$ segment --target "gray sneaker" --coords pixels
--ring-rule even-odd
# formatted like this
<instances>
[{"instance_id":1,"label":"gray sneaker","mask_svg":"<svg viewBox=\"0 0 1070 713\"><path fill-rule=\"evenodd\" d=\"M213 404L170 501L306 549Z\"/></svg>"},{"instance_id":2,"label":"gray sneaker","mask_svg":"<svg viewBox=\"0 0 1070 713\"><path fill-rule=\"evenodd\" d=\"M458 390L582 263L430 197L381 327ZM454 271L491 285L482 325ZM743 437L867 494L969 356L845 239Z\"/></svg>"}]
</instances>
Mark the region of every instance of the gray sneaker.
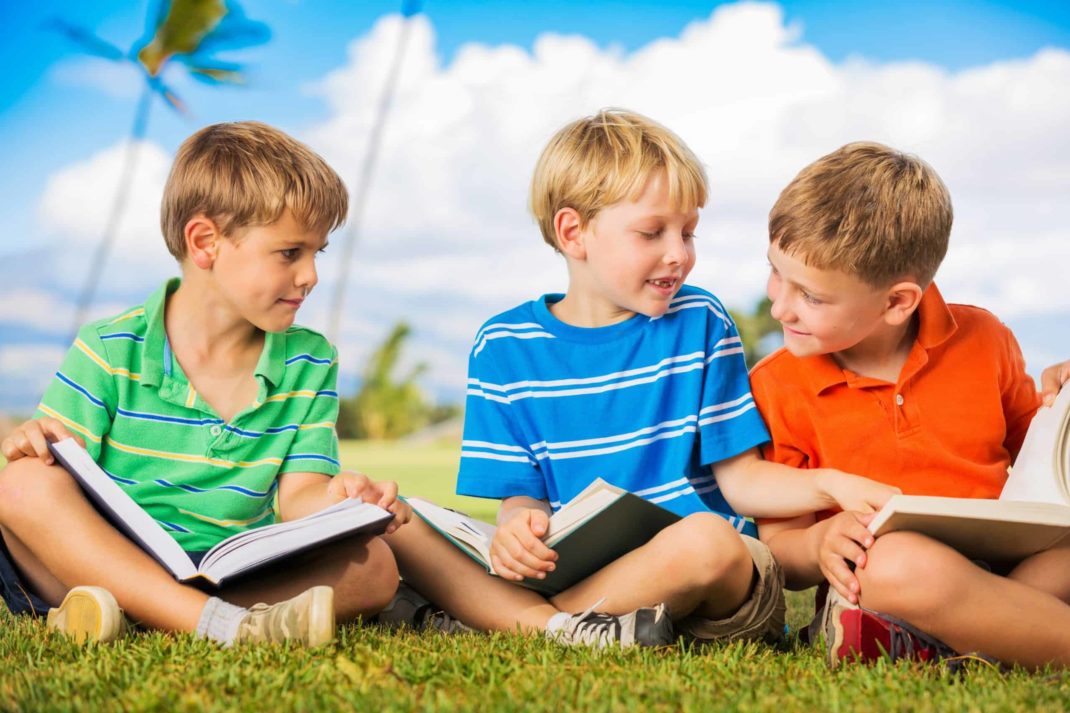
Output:
<instances>
[{"instance_id":1,"label":"gray sneaker","mask_svg":"<svg viewBox=\"0 0 1070 713\"><path fill-rule=\"evenodd\" d=\"M475 631L437 607L402 580L391 603L377 615L378 622L389 628L399 628L406 627L416 631L432 630L447 634L470 633Z\"/></svg>"},{"instance_id":2,"label":"gray sneaker","mask_svg":"<svg viewBox=\"0 0 1070 713\"><path fill-rule=\"evenodd\" d=\"M327 644L334 639L335 625L334 598L333 588L327 586L315 586L290 599L271 605L260 603L251 607L240 623L235 643L265 643L289 640L299 642L311 647Z\"/></svg>"},{"instance_id":3,"label":"gray sneaker","mask_svg":"<svg viewBox=\"0 0 1070 713\"><path fill-rule=\"evenodd\" d=\"M578 645L602 648L613 646L624 648L632 646L662 646L671 645L675 639L671 618L664 603L652 608L641 608L623 615L611 615L592 611L601 603L601 600L585 612L572 616L560 630L546 633L550 638L565 645Z\"/></svg>"}]
</instances>

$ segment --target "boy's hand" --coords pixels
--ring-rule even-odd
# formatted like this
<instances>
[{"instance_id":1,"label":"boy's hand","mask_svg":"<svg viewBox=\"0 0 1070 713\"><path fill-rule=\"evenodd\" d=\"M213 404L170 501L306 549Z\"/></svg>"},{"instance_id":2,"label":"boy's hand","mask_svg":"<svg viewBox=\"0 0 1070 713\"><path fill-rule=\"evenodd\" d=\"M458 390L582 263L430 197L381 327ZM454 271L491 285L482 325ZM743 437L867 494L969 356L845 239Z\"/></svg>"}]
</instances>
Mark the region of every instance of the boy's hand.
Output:
<instances>
[{"instance_id":1,"label":"boy's hand","mask_svg":"<svg viewBox=\"0 0 1070 713\"><path fill-rule=\"evenodd\" d=\"M891 486L866 478L832 469L827 470L818 476L819 488L843 510L867 513L879 510L890 497L901 492L899 488Z\"/></svg>"},{"instance_id":2,"label":"boy's hand","mask_svg":"<svg viewBox=\"0 0 1070 713\"><path fill-rule=\"evenodd\" d=\"M50 465L54 463L54 458L47 446L48 442L56 442L65 438L72 437L85 449L85 441L78 436L70 433L63 423L56 419L47 417L27 421L15 428L0 444L0 452L9 462L24 457L39 457L43 463Z\"/></svg>"},{"instance_id":3,"label":"boy's hand","mask_svg":"<svg viewBox=\"0 0 1070 713\"><path fill-rule=\"evenodd\" d=\"M333 477L328 484L327 493L332 500L339 501L348 498L358 498L365 502L374 504L394 514L394 518L387 527L386 534L390 534L409 521L412 515L411 507L397 498L398 488L395 481L373 481L364 474L346 471L342 471Z\"/></svg>"},{"instance_id":4,"label":"boy's hand","mask_svg":"<svg viewBox=\"0 0 1070 713\"><path fill-rule=\"evenodd\" d=\"M499 525L491 547L492 564L496 573L504 579L519 581L527 577L541 579L545 578L545 573L554 570L557 554L543 543L540 538L548 532L549 522L548 514L540 509L518 507L509 514L507 520Z\"/></svg>"},{"instance_id":5,"label":"boy's hand","mask_svg":"<svg viewBox=\"0 0 1070 713\"><path fill-rule=\"evenodd\" d=\"M1062 387L1070 378L1070 359L1060 364L1053 365L1047 368L1042 372L1041 379L1041 389L1040 393L1043 401L1044 406L1050 407L1054 402Z\"/></svg>"},{"instance_id":6,"label":"boy's hand","mask_svg":"<svg viewBox=\"0 0 1070 713\"><path fill-rule=\"evenodd\" d=\"M874 538L867 527L875 514L844 511L824 521L824 531L818 545L818 562L821 572L832 587L851 603L857 604L860 591L860 585L849 562L860 568L865 566L867 559L866 550L874 543Z\"/></svg>"}]
</instances>

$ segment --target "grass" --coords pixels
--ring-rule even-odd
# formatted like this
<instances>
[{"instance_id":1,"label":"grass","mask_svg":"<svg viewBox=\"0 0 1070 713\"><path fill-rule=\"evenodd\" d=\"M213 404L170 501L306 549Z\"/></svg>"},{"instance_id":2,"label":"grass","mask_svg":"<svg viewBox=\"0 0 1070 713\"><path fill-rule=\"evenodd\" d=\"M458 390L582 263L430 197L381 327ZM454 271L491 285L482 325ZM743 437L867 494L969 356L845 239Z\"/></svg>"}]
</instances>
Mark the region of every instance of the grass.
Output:
<instances>
[{"instance_id":1,"label":"grass","mask_svg":"<svg viewBox=\"0 0 1070 713\"><path fill-rule=\"evenodd\" d=\"M79 647L47 632L40 621L13 617L0 608L0 710L351 710L636 710L737 710L748 711L843 710L1065 710L1070 702L1070 673L1003 673L978 662L956 676L939 667L896 665L853 666L830 673L818 652L794 642L779 650L764 645L732 644L692 650L681 646L655 651L593 651L565 649L539 639L507 635L446 637L436 634L391 633L373 627L345 626L335 644L313 651L283 645L224 650L191 637L139 632L111 646ZM376 477L397 479L405 492L417 493L483 517L492 517L495 503L451 496L457 456L455 445L412 446L347 443L342 448L343 463ZM789 595L789 622L795 630L806 620L809 603L806 593Z\"/></svg>"}]
</instances>

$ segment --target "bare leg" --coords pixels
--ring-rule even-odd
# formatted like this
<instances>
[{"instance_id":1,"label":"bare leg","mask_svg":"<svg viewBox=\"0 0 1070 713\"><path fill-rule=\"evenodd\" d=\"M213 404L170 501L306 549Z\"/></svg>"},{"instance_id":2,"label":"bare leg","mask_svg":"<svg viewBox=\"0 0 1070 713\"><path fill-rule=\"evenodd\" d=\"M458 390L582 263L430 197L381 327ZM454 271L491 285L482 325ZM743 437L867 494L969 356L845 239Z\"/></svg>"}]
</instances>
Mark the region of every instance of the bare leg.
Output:
<instances>
[{"instance_id":1,"label":"bare leg","mask_svg":"<svg viewBox=\"0 0 1070 713\"><path fill-rule=\"evenodd\" d=\"M78 585L94 585L109 589L130 617L152 628L177 631L194 631L208 595L192 587L179 584L168 572L101 517L73 480L61 467L45 465L37 458L25 458L8 464L0 473L0 518L6 542L19 568L45 600L57 605L67 590ZM296 569L261 580L252 579L226 591L223 596L233 593L239 604L280 601L315 584L337 584L336 606L342 619L382 608L389 600L398 579L390 553L382 543L350 540L311 556Z\"/></svg>"},{"instance_id":2,"label":"bare leg","mask_svg":"<svg viewBox=\"0 0 1070 713\"><path fill-rule=\"evenodd\" d=\"M1032 588L1052 595L1070 605L1070 544L1065 544L1037 554L1023 561L1009 574L1009 578L1015 580Z\"/></svg>"},{"instance_id":3,"label":"bare leg","mask_svg":"<svg viewBox=\"0 0 1070 713\"><path fill-rule=\"evenodd\" d=\"M883 536L870 548L866 567L857 571L861 587L862 606L899 618L940 639L956 650L964 652L978 651L1007 663L1015 663L1032 668L1052 663L1062 666L1070 665L1070 607L1058 598L1015 579L990 574L947 546L916 533L898 532ZM1023 576L1036 576L1035 568L1023 566Z\"/></svg>"},{"instance_id":4,"label":"bare leg","mask_svg":"<svg viewBox=\"0 0 1070 713\"><path fill-rule=\"evenodd\" d=\"M418 517L384 538L396 556L402 576L418 591L467 625L486 631L544 630L547 621L559 611L538 594L489 574Z\"/></svg>"},{"instance_id":5,"label":"bare leg","mask_svg":"<svg viewBox=\"0 0 1070 713\"><path fill-rule=\"evenodd\" d=\"M340 541L288 561L284 566L272 570L264 576L255 576L223 588L218 596L228 602L247 607L260 602L271 604L290 598L315 585L333 586L336 616L340 622L376 614L389 603L398 585L398 570L391 552L382 539L361 536Z\"/></svg>"},{"instance_id":6,"label":"bare leg","mask_svg":"<svg viewBox=\"0 0 1070 713\"><path fill-rule=\"evenodd\" d=\"M598 610L612 614L621 614L665 602L674 620L693 614L710 619L721 619L731 615L745 602L752 586L754 567L750 554L737 532L721 517L711 513L692 514L664 530L644 546L622 557L553 599L555 605L564 611L578 611L590 606L602 598L606 598Z\"/></svg>"}]
</instances>

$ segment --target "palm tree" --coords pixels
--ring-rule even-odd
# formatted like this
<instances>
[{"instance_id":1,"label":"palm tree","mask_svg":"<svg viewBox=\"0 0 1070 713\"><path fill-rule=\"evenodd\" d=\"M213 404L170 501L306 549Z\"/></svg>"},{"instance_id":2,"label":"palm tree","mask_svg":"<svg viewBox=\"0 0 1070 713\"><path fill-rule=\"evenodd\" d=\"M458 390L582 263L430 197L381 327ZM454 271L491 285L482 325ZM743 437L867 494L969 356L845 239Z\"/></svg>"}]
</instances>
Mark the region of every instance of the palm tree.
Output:
<instances>
[{"instance_id":1,"label":"palm tree","mask_svg":"<svg viewBox=\"0 0 1070 713\"><path fill-rule=\"evenodd\" d=\"M186 114L186 106L163 80L164 71L176 63L183 65L192 78L214 85L243 83L240 65L219 60L212 55L218 51L262 44L270 38L270 32L265 24L248 20L234 0L160 0L155 13L150 16L146 35L126 52L85 29L60 20L52 20L51 27L63 34L90 54L117 62L131 62L142 74L144 83L125 150L119 184L100 240L97 245L77 303L72 332L77 332L93 300L101 273L115 236L128 199L141 141L145 137L153 98L157 95L173 110Z\"/></svg>"}]
</instances>

